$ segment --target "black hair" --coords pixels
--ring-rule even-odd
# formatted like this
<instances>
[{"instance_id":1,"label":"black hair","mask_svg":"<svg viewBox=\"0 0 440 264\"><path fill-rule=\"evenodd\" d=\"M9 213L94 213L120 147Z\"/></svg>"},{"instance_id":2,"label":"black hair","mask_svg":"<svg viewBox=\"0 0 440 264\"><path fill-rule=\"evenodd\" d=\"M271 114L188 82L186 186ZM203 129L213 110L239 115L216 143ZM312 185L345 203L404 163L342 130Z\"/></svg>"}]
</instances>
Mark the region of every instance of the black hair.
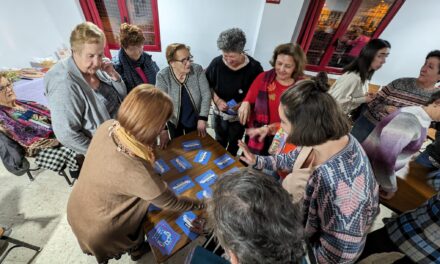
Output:
<instances>
[{"instance_id":1,"label":"black hair","mask_svg":"<svg viewBox=\"0 0 440 264\"><path fill-rule=\"evenodd\" d=\"M370 70L371 63L372 63L378 51L384 48L392 48L389 42L385 40L381 39L372 39L363 47L358 57L354 59L351 63L344 67L343 72L358 72L360 76L362 83L365 83L366 80L370 80L374 74L375 70Z\"/></svg>"}]
</instances>

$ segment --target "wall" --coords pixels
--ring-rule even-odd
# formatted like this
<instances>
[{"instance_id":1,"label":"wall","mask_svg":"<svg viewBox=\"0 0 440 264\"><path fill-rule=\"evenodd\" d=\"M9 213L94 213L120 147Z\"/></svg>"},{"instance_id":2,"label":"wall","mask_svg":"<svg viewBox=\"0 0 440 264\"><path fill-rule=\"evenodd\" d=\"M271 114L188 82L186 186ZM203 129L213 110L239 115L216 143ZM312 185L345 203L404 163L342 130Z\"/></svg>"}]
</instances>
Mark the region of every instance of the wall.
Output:
<instances>
[{"instance_id":1,"label":"wall","mask_svg":"<svg viewBox=\"0 0 440 264\"><path fill-rule=\"evenodd\" d=\"M440 49L440 36L438 26L440 23L440 16L437 14L440 9L440 1L436 0L426 0L422 1L416 0L407 0L380 37L389 41L392 47L391 52L384 67L373 76L372 83L384 85L399 77L417 77L428 52L435 49Z\"/></svg>"},{"instance_id":2,"label":"wall","mask_svg":"<svg viewBox=\"0 0 440 264\"><path fill-rule=\"evenodd\" d=\"M68 44L68 36L74 25L83 21L82 13L78 9L76 1L38 0L29 1L23 0L3 0L0 12L0 68L8 67L30 67L29 61L35 57L43 57L54 56L54 51L64 43Z\"/></svg>"},{"instance_id":3,"label":"wall","mask_svg":"<svg viewBox=\"0 0 440 264\"><path fill-rule=\"evenodd\" d=\"M274 49L277 45L291 41L300 13L304 0L281 0L281 4L265 4L259 29L254 56L262 65L265 70L271 68L269 63Z\"/></svg>"}]
</instances>

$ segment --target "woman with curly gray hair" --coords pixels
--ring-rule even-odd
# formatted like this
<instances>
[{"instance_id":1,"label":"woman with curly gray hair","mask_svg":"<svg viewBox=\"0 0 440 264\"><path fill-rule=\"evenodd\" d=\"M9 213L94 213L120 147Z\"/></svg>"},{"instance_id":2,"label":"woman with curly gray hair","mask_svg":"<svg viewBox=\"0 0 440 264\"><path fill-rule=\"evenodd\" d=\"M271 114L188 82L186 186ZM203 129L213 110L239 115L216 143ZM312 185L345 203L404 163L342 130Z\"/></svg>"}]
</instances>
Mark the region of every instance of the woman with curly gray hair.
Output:
<instances>
[{"instance_id":1,"label":"woman with curly gray hair","mask_svg":"<svg viewBox=\"0 0 440 264\"><path fill-rule=\"evenodd\" d=\"M222 55L214 58L206 70L206 75L212 92L215 105L214 118L214 127L216 135L216 140L232 154L236 155L238 148L237 141L243 137L244 131L244 126L240 124L237 114L237 110L239 107L256 76L263 71L261 64L250 56L244 52L246 41L245 33L240 28L231 28L220 33L217 42L218 48L222 51Z\"/></svg>"}]
</instances>

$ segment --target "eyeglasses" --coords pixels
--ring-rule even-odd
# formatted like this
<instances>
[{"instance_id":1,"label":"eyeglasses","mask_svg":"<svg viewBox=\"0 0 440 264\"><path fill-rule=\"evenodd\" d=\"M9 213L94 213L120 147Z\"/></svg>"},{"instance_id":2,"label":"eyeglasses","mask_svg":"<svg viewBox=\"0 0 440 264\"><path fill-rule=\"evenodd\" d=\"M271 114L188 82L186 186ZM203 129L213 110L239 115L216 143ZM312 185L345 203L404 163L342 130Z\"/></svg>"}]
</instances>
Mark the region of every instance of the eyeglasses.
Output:
<instances>
[{"instance_id":1,"label":"eyeglasses","mask_svg":"<svg viewBox=\"0 0 440 264\"><path fill-rule=\"evenodd\" d=\"M193 60L193 56L191 55L187 57L180 60L175 60L173 61L179 62L183 64L186 64L188 62L192 62Z\"/></svg>"},{"instance_id":2,"label":"eyeglasses","mask_svg":"<svg viewBox=\"0 0 440 264\"><path fill-rule=\"evenodd\" d=\"M13 88L13 84L11 83L9 83L4 86L0 86L0 92L6 89L7 88L13 89L11 88Z\"/></svg>"}]
</instances>

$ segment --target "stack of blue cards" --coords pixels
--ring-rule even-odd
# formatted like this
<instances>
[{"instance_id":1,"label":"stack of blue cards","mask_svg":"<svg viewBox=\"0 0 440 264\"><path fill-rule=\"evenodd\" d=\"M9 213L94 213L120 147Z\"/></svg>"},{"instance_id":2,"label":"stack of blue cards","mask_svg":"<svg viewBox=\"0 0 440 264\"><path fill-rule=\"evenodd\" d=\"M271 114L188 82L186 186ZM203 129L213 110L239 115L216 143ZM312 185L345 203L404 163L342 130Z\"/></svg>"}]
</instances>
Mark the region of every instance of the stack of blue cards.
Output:
<instances>
[{"instance_id":1,"label":"stack of blue cards","mask_svg":"<svg viewBox=\"0 0 440 264\"><path fill-rule=\"evenodd\" d=\"M197 149L200 149L202 146L200 140L190 140L188 141L182 142L182 146L185 151L189 151Z\"/></svg>"},{"instance_id":2,"label":"stack of blue cards","mask_svg":"<svg viewBox=\"0 0 440 264\"><path fill-rule=\"evenodd\" d=\"M214 163L221 169L223 169L234 163L235 159L230 156L231 155L225 154L224 155L214 160Z\"/></svg>"},{"instance_id":3,"label":"stack of blue cards","mask_svg":"<svg viewBox=\"0 0 440 264\"><path fill-rule=\"evenodd\" d=\"M178 195L191 188L195 186L195 184L191 179L189 176L185 176L172 182L169 185L172 189L175 194Z\"/></svg>"},{"instance_id":4,"label":"stack of blue cards","mask_svg":"<svg viewBox=\"0 0 440 264\"><path fill-rule=\"evenodd\" d=\"M170 168L165 162L163 159L158 159L160 160L156 160L154 164L154 169L157 173L162 174L163 174L170 170Z\"/></svg>"},{"instance_id":5,"label":"stack of blue cards","mask_svg":"<svg viewBox=\"0 0 440 264\"><path fill-rule=\"evenodd\" d=\"M188 169L192 168L192 166L183 156L179 156L176 158L171 160L171 163L175 166L177 170L181 173Z\"/></svg>"},{"instance_id":6,"label":"stack of blue cards","mask_svg":"<svg viewBox=\"0 0 440 264\"><path fill-rule=\"evenodd\" d=\"M147 240L150 244L158 249L162 254L167 256L170 255L179 239L180 239L180 235L172 229L169 225L165 220L162 220L154 226L154 228L147 233Z\"/></svg>"},{"instance_id":7,"label":"stack of blue cards","mask_svg":"<svg viewBox=\"0 0 440 264\"><path fill-rule=\"evenodd\" d=\"M228 106L227 114L228 113L230 115L237 115L237 111L233 110L233 107L237 106L237 102L233 99L232 99L226 103Z\"/></svg>"},{"instance_id":8,"label":"stack of blue cards","mask_svg":"<svg viewBox=\"0 0 440 264\"><path fill-rule=\"evenodd\" d=\"M184 212L176 221L176 223L182 230L191 240L195 240L198 236L199 235L195 233L190 231L190 229L192 226L192 222L197 216L191 211L186 211L188 212Z\"/></svg>"},{"instance_id":9,"label":"stack of blue cards","mask_svg":"<svg viewBox=\"0 0 440 264\"><path fill-rule=\"evenodd\" d=\"M205 165L207 164L211 156L211 152L209 151L204 150L200 150L197 154L194 159L194 162L199 163Z\"/></svg>"}]
</instances>

